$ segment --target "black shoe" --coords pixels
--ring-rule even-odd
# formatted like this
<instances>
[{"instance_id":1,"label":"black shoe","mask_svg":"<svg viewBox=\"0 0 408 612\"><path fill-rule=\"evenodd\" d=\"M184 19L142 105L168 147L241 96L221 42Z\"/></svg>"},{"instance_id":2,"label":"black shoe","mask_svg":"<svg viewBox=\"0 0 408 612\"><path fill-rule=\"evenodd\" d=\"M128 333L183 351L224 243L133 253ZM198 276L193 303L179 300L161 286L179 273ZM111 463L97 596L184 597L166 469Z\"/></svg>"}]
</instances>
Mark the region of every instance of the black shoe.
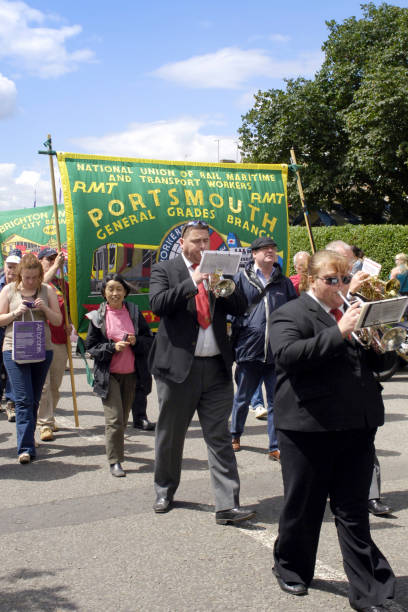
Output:
<instances>
[{"instance_id":1,"label":"black shoe","mask_svg":"<svg viewBox=\"0 0 408 612\"><path fill-rule=\"evenodd\" d=\"M155 513L164 513L168 512L171 508L172 501L167 498L163 497L158 497L155 502L153 506L153 509Z\"/></svg>"},{"instance_id":2,"label":"black shoe","mask_svg":"<svg viewBox=\"0 0 408 612\"><path fill-rule=\"evenodd\" d=\"M353 608L359 612L386 612L387 610L388 609L381 605L372 605L374 606L370 606L361 608Z\"/></svg>"},{"instance_id":3,"label":"black shoe","mask_svg":"<svg viewBox=\"0 0 408 612\"><path fill-rule=\"evenodd\" d=\"M118 477L124 477L127 475L126 474L121 465L118 461L117 463L115 463L110 465L110 472L113 476Z\"/></svg>"},{"instance_id":4,"label":"black shoe","mask_svg":"<svg viewBox=\"0 0 408 612\"><path fill-rule=\"evenodd\" d=\"M283 591L293 595L300 596L306 595L308 593L308 589L306 585L302 583L298 583L290 582L286 583L279 574L275 568L272 568L272 572L275 576L277 580L279 586Z\"/></svg>"},{"instance_id":5,"label":"black shoe","mask_svg":"<svg viewBox=\"0 0 408 612\"><path fill-rule=\"evenodd\" d=\"M383 503L382 502L379 498L375 499L372 499L368 500L368 508L369 512L377 516L381 515L385 515L391 513L392 511L391 507L390 507Z\"/></svg>"},{"instance_id":6,"label":"black shoe","mask_svg":"<svg viewBox=\"0 0 408 612\"><path fill-rule=\"evenodd\" d=\"M154 431L155 429L156 424L151 422L146 418L140 418L142 419L135 420L133 423L133 427L136 428L141 429L145 431Z\"/></svg>"},{"instance_id":7,"label":"black shoe","mask_svg":"<svg viewBox=\"0 0 408 612\"><path fill-rule=\"evenodd\" d=\"M245 511L238 508L234 508L229 510L221 511L216 512L215 518L217 524L225 525L230 524L236 524L241 522L252 518L256 515L256 511Z\"/></svg>"}]
</instances>

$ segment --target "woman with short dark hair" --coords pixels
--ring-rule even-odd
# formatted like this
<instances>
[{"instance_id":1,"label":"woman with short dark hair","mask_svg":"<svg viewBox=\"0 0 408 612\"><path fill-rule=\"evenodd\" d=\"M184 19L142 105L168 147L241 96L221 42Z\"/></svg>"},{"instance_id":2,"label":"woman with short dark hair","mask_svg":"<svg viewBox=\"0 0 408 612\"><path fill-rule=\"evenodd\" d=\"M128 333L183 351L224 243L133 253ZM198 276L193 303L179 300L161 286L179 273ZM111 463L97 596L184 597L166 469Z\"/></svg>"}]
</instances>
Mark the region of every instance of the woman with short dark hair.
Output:
<instances>
[{"instance_id":1,"label":"woman with short dark hair","mask_svg":"<svg viewBox=\"0 0 408 612\"><path fill-rule=\"evenodd\" d=\"M120 273L106 276L102 284L101 292L104 299L97 310L87 314L90 321L85 347L94 359L94 393L101 397L104 408L105 420L106 451L111 474L116 477L126 476L121 464L124 459L124 435L137 384L143 387L147 395L151 389L151 377L147 368L147 354L153 341L150 329L137 305L125 300L131 289Z\"/></svg>"}]
</instances>

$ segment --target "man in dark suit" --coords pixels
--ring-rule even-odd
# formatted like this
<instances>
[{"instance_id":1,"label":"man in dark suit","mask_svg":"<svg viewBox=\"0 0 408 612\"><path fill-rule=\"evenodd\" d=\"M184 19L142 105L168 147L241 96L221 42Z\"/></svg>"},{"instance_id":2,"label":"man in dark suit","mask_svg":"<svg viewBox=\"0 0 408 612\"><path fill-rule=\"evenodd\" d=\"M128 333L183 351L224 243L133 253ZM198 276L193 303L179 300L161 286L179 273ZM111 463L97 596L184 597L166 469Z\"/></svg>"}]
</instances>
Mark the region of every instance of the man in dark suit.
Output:
<instances>
[{"instance_id":1,"label":"man in dark suit","mask_svg":"<svg viewBox=\"0 0 408 612\"><path fill-rule=\"evenodd\" d=\"M229 297L215 299L214 295L205 289L209 276L200 272L199 267L202 251L210 249L209 226L201 221L191 221L184 226L180 240L182 254L174 259L156 264L152 270L150 284L150 303L153 312L160 317L160 325L149 358L151 371L156 379L160 411L156 429L155 485L156 501L153 508L156 513L168 512L180 481L183 447L187 430L196 409L207 446L210 472L215 495L216 522L220 524L237 523L252 517L255 513L239 510L239 480L235 456L231 446L231 435L228 430L228 420L231 410L233 397L232 368L232 351L227 335L226 314L237 315L244 313L248 303L238 290Z\"/></svg>"},{"instance_id":2,"label":"man in dark suit","mask_svg":"<svg viewBox=\"0 0 408 612\"><path fill-rule=\"evenodd\" d=\"M275 564L273 571L282 589L294 595L305 595L313 576L320 531L328 495L335 521L346 574L350 584L349 597L351 607L357 610L376 612L382 611L385 600L393 597L395 577L387 561L371 539L367 501L374 459L374 440L376 428L384 423L384 409L379 386L372 372L380 356L371 350L365 350L350 338L361 309L358 303L352 305L343 314L340 290L344 296L352 279L346 258L332 251L321 251L312 256L309 266L309 291L275 311L271 319L270 338L276 366L275 414L284 484L284 504L279 523L279 532L274 551Z\"/></svg>"}]
</instances>

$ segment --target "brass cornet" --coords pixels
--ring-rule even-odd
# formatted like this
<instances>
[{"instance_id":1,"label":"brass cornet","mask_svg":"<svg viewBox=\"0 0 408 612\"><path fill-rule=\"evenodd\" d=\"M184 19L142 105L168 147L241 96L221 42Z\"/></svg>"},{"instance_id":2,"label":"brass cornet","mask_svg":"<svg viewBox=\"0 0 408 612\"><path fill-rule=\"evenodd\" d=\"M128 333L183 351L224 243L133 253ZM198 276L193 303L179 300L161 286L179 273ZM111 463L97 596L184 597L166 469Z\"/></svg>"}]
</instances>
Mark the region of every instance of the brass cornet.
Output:
<instances>
[{"instance_id":1,"label":"brass cornet","mask_svg":"<svg viewBox=\"0 0 408 612\"><path fill-rule=\"evenodd\" d=\"M352 332L352 336L363 348L367 349L372 348L378 352L384 353L386 352L398 350L406 338L406 332L404 329L397 327L392 327L388 324L384 325L374 326L362 328ZM338 293L345 303L349 306L352 304L343 296L340 290ZM364 303L363 299L357 298L359 302ZM388 299L383 297L382 299Z\"/></svg>"},{"instance_id":2,"label":"brass cornet","mask_svg":"<svg viewBox=\"0 0 408 612\"><path fill-rule=\"evenodd\" d=\"M213 293L216 298L221 297L229 297L234 292L236 287L235 282L231 279L225 279L222 274L222 270L216 270L215 273L210 275L209 284L209 288Z\"/></svg>"},{"instance_id":3,"label":"brass cornet","mask_svg":"<svg viewBox=\"0 0 408 612\"><path fill-rule=\"evenodd\" d=\"M397 278L386 281L381 280L374 276L371 276L365 281L361 285L358 290L357 295L362 297L365 301L376 301L394 298L399 296L400 283Z\"/></svg>"}]
</instances>

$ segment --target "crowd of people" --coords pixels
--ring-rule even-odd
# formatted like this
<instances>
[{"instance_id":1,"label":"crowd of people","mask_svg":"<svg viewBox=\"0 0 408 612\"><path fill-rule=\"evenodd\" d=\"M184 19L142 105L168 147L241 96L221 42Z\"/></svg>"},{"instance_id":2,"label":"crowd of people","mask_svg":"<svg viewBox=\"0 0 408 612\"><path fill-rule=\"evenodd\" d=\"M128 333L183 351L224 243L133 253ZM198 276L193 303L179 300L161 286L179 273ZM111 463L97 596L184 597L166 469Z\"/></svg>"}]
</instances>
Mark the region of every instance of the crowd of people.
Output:
<instances>
[{"instance_id":1,"label":"crowd of people","mask_svg":"<svg viewBox=\"0 0 408 612\"><path fill-rule=\"evenodd\" d=\"M127 299L131 287L119 273L103 279L101 291L103 300L98 309L88 313L89 328L85 346L94 363L94 392L102 401L105 419L106 456L112 476L124 477L124 434L131 411L135 428L155 431L154 512L160 515L171 510L181 477L184 442L193 414L197 413L208 454L209 471L215 499L215 523L237 525L255 516L255 511L239 507L240 482L235 453L240 452L250 403L263 402L262 384L265 388L267 407L258 413L267 418L268 458L281 464L285 497L274 552L273 574L282 590L295 596L306 595L314 573L318 542L327 499L333 513L346 575L350 585L349 598L352 609L375 612L385 610L384 603L394 595L395 578L390 565L370 536L369 512L382 515L392 510L380 499L380 469L375 450L375 432L384 422L384 407L376 374L381 368L382 356L372 348L364 349L352 336L362 303L351 299L369 276L362 268L364 254L359 248L336 240L312 255L302 250L294 255L295 275L286 278L278 261L278 244L268 236L255 239L251 246L252 259L234 278L234 290L219 297L212 289L210 275L200 271L202 252L210 248L210 227L202 220L185 223L180 237L181 255L153 265L150 280L150 308L161 319L154 337L138 306ZM0 281L0 324L4 370L0 390L5 396L8 421L16 421L18 462L25 465L36 457L35 427L43 441L51 441L57 430L55 415L72 330L64 301L69 293L62 274L58 279L65 255L47 247L37 255L10 250ZM16 321L37 321L44 329L44 358L21 361L15 357ZM156 426L146 418L147 397L152 388L152 375L155 379L160 413ZM402 295L408 278L407 255L399 253L390 277L399 279Z\"/></svg>"}]
</instances>

